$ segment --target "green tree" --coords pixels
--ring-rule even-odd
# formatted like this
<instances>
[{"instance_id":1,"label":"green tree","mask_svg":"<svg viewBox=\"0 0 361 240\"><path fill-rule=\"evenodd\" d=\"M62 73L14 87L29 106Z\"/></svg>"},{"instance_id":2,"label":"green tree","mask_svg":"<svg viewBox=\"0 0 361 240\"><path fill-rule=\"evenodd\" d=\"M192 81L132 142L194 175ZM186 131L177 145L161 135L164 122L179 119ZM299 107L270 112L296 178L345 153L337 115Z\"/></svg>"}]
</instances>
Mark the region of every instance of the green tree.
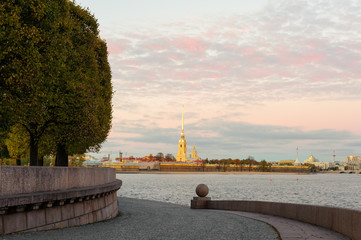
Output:
<instances>
[{"instance_id":1,"label":"green tree","mask_svg":"<svg viewBox=\"0 0 361 240\"><path fill-rule=\"evenodd\" d=\"M0 111L6 111L7 115L14 116L10 124L18 124L26 130L29 137L30 159L30 165L42 165L39 156L39 144L44 135L51 136L48 140L53 145L52 151L57 153L57 165L68 165L68 152L79 153L89 150L97 150L105 139L111 126L111 101L112 91L110 70L107 58L106 43L99 38L97 22L90 13L67 0L51 0L47 1L37 0L28 1L22 0L16 1L6 0L0 3L0 44L2 48L0 58L1 100L8 106L6 109L0 106Z\"/></svg>"},{"instance_id":2,"label":"green tree","mask_svg":"<svg viewBox=\"0 0 361 240\"><path fill-rule=\"evenodd\" d=\"M204 172L206 167L207 163L208 160L202 160L201 165L203 173Z\"/></svg>"},{"instance_id":3,"label":"green tree","mask_svg":"<svg viewBox=\"0 0 361 240\"><path fill-rule=\"evenodd\" d=\"M169 162L174 161L176 160L174 156L173 155L168 153L167 155L166 153L165 160Z\"/></svg>"},{"instance_id":4,"label":"green tree","mask_svg":"<svg viewBox=\"0 0 361 240\"><path fill-rule=\"evenodd\" d=\"M220 160L220 163L222 166L223 171L226 172L229 165L229 159L224 159Z\"/></svg>"},{"instance_id":5,"label":"green tree","mask_svg":"<svg viewBox=\"0 0 361 240\"><path fill-rule=\"evenodd\" d=\"M221 170L222 162L220 160L216 159L212 161L214 161L214 164L218 165L216 167L216 168L219 172Z\"/></svg>"},{"instance_id":6,"label":"green tree","mask_svg":"<svg viewBox=\"0 0 361 240\"><path fill-rule=\"evenodd\" d=\"M27 131L29 136L30 156L30 165L37 165L38 155L38 146L40 139L48 127L56 120L54 117L54 110L56 110L56 95L52 89L53 84L60 78L64 68L64 48L66 41L66 37L63 33L64 29L67 5L65 0L39 1L41 0L27 1L16 1L4 0L0 6L0 26L2 30L0 38L2 49L0 59L0 79L5 82L2 87L5 93L5 100L9 105L8 109L15 123L20 125Z\"/></svg>"},{"instance_id":7,"label":"green tree","mask_svg":"<svg viewBox=\"0 0 361 240\"><path fill-rule=\"evenodd\" d=\"M234 162L234 163L237 167L237 169L238 171L241 165L241 161L239 159L235 159Z\"/></svg>"},{"instance_id":8,"label":"green tree","mask_svg":"<svg viewBox=\"0 0 361 240\"><path fill-rule=\"evenodd\" d=\"M100 149L102 143L106 138L111 126L111 99L112 95L111 76L109 64L107 58L107 48L105 42L100 39L98 35L98 24L92 15L87 11L75 5L71 5L71 17L78 20L72 26L72 32L70 36L69 53L70 57L67 62L68 70L65 79L60 87L64 101L64 106L59 114L62 121L55 126L56 144L56 166L67 166L68 162L68 154L80 154L86 151L96 151Z\"/></svg>"},{"instance_id":9,"label":"green tree","mask_svg":"<svg viewBox=\"0 0 361 240\"><path fill-rule=\"evenodd\" d=\"M80 167L82 166L84 161L85 161L85 154L76 154L69 157L69 166L76 167Z\"/></svg>"},{"instance_id":10,"label":"green tree","mask_svg":"<svg viewBox=\"0 0 361 240\"><path fill-rule=\"evenodd\" d=\"M4 122L2 122L3 118L2 119L1 104L0 102L0 164L1 166L5 158L9 157L8 148L7 150L6 142L8 131L6 128L7 128L7 125L4 124Z\"/></svg>"},{"instance_id":11,"label":"green tree","mask_svg":"<svg viewBox=\"0 0 361 240\"><path fill-rule=\"evenodd\" d=\"M21 165L21 158L25 157L28 151L29 145L29 141L27 132L25 132L24 128L18 125L14 125L11 130L8 137L5 141L10 157L15 158L16 160L16 165Z\"/></svg>"},{"instance_id":12,"label":"green tree","mask_svg":"<svg viewBox=\"0 0 361 240\"><path fill-rule=\"evenodd\" d=\"M0 141L0 165L3 165L4 159L10 157L9 154L7 147L5 143L5 141Z\"/></svg>"},{"instance_id":13,"label":"green tree","mask_svg":"<svg viewBox=\"0 0 361 240\"><path fill-rule=\"evenodd\" d=\"M315 171L316 170L316 166L314 164L310 163L303 163L304 166L308 166L310 170L314 170Z\"/></svg>"},{"instance_id":14,"label":"green tree","mask_svg":"<svg viewBox=\"0 0 361 240\"><path fill-rule=\"evenodd\" d=\"M260 165L259 167L260 171L264 172L269 171L270 167L270 164L268 163L264 160L262 160L261 162L260 160Z\"/></svg>"},{"instance_id":15,"label":"green tree","mask_svg":"<svg viewBox=\"0 0 361 240\"><path fill-rule=\"evenodd\" d=\"M161 152L159 152L156 156L156 160L159 161L159 162L164 161L164 154Z\"/></svg>"}]
</instances>

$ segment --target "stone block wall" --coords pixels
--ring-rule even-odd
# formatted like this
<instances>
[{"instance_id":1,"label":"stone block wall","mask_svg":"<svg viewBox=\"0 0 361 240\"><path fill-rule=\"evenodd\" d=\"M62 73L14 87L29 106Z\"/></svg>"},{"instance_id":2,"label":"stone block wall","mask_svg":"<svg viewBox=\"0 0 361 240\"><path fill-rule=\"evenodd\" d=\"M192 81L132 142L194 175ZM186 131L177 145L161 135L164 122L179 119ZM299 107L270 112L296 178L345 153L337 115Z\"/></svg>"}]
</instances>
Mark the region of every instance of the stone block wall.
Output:
<instances>
[{"instance_id":1,"label":"stone block wall","mask_svg":"<svg viewBox=\"0 0 361 240\"><path fill-rule=\"evenodd\" d=\"M116 192L121 186L122 182L116 178L114 169L104 168L79 168L57 167L33 167L1 166L0 171L0 235L4 235L12 233L31 231L47 230L56 228L69 227L102 221L115 217L118 213L118 204Z\"/></svg>"},{"instance_id":2,"label":"stone block wall","mask_svg":"<svg viewBox=\"0 0 361 240\"><path fill-rule=\"evenodd\" d=\"M95 168L75 167L35 167L13 166L0 166L0 195L5 195L29 193L36 192L51 191L65 189L94 186L114 182L116 178L114 169L106 168L101 168L93 167Z\"/></svg>"},{"instance_id":3,"label":"stone block wall","mask_svg":"<svg viewBox=\"0 0 361 240\"><path fill-rule=\"evenodd\" d=\"M340 233L352 239L361 239L361 211L357 210L333 207L309 205L288 203L284 203L260 201L245 201L211 200L207 202L206 206L201 208L224 210L253 212L287 218L315 225L327 228Z\"/></svg>"}]
</instances>

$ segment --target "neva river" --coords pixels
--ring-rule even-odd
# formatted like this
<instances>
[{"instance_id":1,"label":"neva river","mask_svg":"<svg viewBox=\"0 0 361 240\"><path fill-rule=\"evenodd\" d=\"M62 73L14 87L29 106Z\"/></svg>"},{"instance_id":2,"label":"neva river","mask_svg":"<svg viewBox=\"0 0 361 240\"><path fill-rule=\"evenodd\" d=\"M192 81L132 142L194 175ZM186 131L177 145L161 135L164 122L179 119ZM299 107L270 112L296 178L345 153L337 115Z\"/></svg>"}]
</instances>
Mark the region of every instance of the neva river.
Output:
<instances>
[{"instance_id":1,"label":"neva river","mask_svg":"<svg viewBox=\"0 0 361 240\"><path fill-rule=\"evenodd\" d=\"M123 184L121 188L118 192L118 196L133 198L153 200L173 203L190 206L190 201L195 195L195 189L198 184L202 183L207 184L209 188L209 192L208 196L215 200L255 200L297 203L319 205L336 206L361 210L361 175L353 174L321 174L299 175L282 175L232 174L117 174L117 178L122 180Z\"/></svg>"}]
</instances>

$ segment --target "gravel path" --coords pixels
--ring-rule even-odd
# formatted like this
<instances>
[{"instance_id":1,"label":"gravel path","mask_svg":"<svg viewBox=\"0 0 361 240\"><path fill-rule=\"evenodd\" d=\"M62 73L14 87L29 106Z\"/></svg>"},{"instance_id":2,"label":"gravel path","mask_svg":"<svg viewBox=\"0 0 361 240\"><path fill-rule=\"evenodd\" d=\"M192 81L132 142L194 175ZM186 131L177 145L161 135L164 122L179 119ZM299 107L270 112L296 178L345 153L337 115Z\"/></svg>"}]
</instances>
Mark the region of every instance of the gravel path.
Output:
<instances>
[{"instance_id":1,"label":"gravel path","mask_svg":"<svg viewBox=\"0 0 361 240\"><path fill-rule=\"evenodd\" d=\"M0 239L15 239L19 240L26 239L48 240L65 239L99 239L103 240L120 239L207 239L227 239L258 240L278 239L278 235L270 226L263 222L224 212L200 210L194 210L184 206L153 201L124 198L118 197L120 216L108 221L77 227L46 231L5 236Z\"/></svg>"}]
</instances>

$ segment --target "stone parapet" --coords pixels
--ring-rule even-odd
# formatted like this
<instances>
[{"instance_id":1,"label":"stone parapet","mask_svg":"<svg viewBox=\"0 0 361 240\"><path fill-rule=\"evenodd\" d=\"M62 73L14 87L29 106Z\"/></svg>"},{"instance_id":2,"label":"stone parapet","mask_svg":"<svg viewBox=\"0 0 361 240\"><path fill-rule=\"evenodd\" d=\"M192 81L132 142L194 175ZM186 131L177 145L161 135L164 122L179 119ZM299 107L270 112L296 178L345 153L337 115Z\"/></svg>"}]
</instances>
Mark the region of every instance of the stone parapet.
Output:
<instances>
[{"instance_id":1,"label":"stone parapet","mask_svg":"<svg viewBox=\"0 0 361 240\"><path fill-rule=\"evenodd\" d=\"M194 209L203 209L207 208L208 204L208 200L209 201L212 199L209 197L193 197L193 199L191 201L191 208Z\"/></svg>"},{"instance_id":2,"label":"stone parapet","mask_svg":"<svg viewBox=\"0 0 361 240\"><path fill-rule=\"evenodd\" d=\"M281 217L295 220L323 227L342 234L352 239L361 239L361 211L349 209L333 207L287 203L259 201L248 201L226 200L211 200L206 202L206 206L203 208L211 209L224 210L239 211L252 212Z\"/></svg>"},{"instance_id":3,"label":"stone parapet","mask_svg":"<svg viewBox=\"0 0 361 240\"><path fill-rule=\"evenodd\" d=\"M101 221L115 217L118 213L118 204L116 192L122 185L122 181L115 178L115 170L103 168L80 168L54 167L14 167L4 166L0 168L1 189L0 200L0 235L22 232L31 231L47 230L57 228L76 226ZM20 189L11 190L10 186L13 182L13 188L19 187ZM38 189L34 187L34 182L40 185ZM28 173L28 175L17 175L20 173ZM25 188L28 185L32 192Z\"/></svg>"},{"instance_id":4,"label":"stone parapet","mask_svg":"<svg viewBox=\"0 0 361 240\"><path fill-rule=\"evenodd\" d=\"M108 168L99 168L95 167L91 168L79 167L42 167L8 166L0 166L0 195L8 195L29 193L60 190L67 189L87 187L106 184L116 180L115 170Z\"/></svg>"}]
</instances>

